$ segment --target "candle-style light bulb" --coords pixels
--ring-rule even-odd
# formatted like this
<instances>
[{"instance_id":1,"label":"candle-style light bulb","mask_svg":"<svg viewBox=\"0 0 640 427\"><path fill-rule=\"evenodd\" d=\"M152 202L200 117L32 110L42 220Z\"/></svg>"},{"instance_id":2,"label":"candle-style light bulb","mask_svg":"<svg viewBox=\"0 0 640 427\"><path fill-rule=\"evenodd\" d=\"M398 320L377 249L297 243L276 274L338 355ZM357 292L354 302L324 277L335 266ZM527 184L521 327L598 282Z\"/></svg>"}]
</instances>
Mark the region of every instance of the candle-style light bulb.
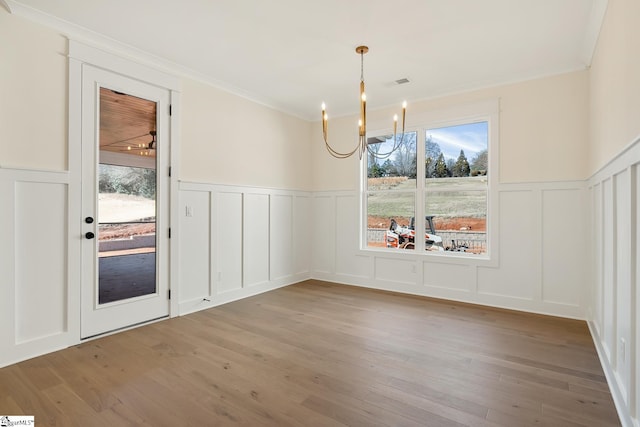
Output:
<instances>
[{"instance_id":1,"label":"candle-style light bulb","mask_svg":"<svg viewBox=\"0 0 640 427\"><path fill-rule=\"evenodd\" d=\"M323 112L326 110L326 106L324 102L321 104L321 108Z\"/></svg>"},{"instance_id":2,"label":"candle-style light bulb","mask_svg":"<svg viewBox=\"0 0 640 427\"><path fill-rule=\"evenodd\" d=\"M403 101L402 108L402 123L403 131L404 133L405 122L406 112L407 102L405 101Z\"/></svg>"},{"instance_id":3,"label":"candle-style light bulb","mask_svg":"<svg viewBox=\"0 0 640 427\"><path fill-rule=\"evenodd\" d=\"M363 92L361 98L363 102L366 102L366 94L364 93Z\"/></svg>"}]
</instances>

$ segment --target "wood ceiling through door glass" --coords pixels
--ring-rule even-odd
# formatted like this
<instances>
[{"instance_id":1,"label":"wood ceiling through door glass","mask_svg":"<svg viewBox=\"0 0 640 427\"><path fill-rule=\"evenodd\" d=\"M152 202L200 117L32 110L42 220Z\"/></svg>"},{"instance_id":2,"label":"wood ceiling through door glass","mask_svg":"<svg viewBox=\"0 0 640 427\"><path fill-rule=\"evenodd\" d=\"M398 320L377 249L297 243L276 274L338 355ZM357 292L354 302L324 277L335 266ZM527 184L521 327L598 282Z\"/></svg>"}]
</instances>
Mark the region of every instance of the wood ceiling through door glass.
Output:
<instances>
[{"instance_id":1,"label":"wood ceiling through door glass","mask_svg":"<svg viewBox=\"0 0 640 427\"><path fill-rule=\"evenodd\" d=\"M148 147L153 138L150 132L156 132L156 103L151 101L111 90L107 88L100 88L100 150L139 155L142 151L147 155L155 156L155 150L144 150L140 147Z\"/></svg>"}]
</instances>

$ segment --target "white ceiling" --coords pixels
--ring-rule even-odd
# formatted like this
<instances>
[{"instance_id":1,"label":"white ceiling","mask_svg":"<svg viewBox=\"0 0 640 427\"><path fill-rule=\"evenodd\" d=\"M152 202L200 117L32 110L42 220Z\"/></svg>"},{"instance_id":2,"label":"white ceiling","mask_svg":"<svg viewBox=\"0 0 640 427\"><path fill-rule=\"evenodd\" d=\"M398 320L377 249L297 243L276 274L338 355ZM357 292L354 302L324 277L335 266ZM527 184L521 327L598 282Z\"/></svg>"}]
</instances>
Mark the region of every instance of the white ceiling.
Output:
<instances>
[{"instance_id":1,"label":"white ceiling","mask_svg":"<svg viewBox=\"0 0 640 427\"><path fill-rule=\"evenodd\" d=\"M357 112L360 61L354 47L364 43L370 47L364 66L368 107L373 109L447 94L586 68L589 64L606 7L606 0L284 0L164 0L2 0L12 12L50 25L68 34L101 41L111 39L119 47L144 58L278 109L309 120L320 119L320 102L325 101L332 117ZM410 84L396 85L394 80L408 77Z\"/></svg>"}]
</instances>

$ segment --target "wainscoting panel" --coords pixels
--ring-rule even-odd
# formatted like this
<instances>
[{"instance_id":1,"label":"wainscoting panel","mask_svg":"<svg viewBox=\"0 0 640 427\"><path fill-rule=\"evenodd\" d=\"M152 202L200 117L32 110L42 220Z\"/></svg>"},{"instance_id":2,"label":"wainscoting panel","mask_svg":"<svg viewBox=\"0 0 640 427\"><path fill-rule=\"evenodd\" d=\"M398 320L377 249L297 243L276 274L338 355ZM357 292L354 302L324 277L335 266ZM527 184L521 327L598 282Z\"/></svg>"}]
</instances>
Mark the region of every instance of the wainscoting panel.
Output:
<instances>
[{"instance_id":1,"label":"wainscoting panel","mask_svg":"<svg viewBox=\"0 0 640 427\"><path fill-rule=\"evenodd\" d=\"M210 193L202 191L190 191L186 190L179 193L181 207L179 247L180 265L179 271L180 275L179 297L181 301L185 301L200 298L211 295L211 232L210 226L211 222L211 206Z\"/></svg>"},{"instance_id":2,"label":"wainscoting panel","mask_svg":"<svg viewBox=\"0 0 640 427\"><path fill-rule=\"evenodd\" d=\"M464 263L454 264L448 264L431 262L425 264L423 268L423 281L426 287L431 288L469 292L475 292L476 288L476 267L471 265L465 265Z\"/></svg>"},{"instance_id":3,"label":"wainscoting panel","mask_svg":"<svg viewBox=\"0 0 640 427\"><path fill-rule=\"evenodd\" d=\"M311 196L307 196L298 195L294 198L293 242L294 273L298 275L308 275L310 271L311 263L312 232L313 225L309 222L312 216L311 205L312 200Z\"/></svg>"},{"instance_id":4,"label":"wainscoting panel","mask_svg":"<svg viewBox=\"0 0 640 427\"><path fill-rule=\"evenodd\" d=\"M631 172L627 169L614 176L615 186L615 240L616 244L615 248L616 308L615 312L616 316L615 322L616 326L615 342L617 346L616 359L616 374L619 378L621 394L626 404L628 404L630 375L630 360L627 353L626 344L631 342L630 331L632 325L629 321L631 317L631 262L630 255L631 247L630 224L631 205L630 190L631 186L630 179Z\"/></svg>"},{"instance_id":5,"label":"wainscoting panel","mask_svg":"<svg viewBox=\"0 0 640 427\"><path fill-rule=\"evenodd\" d=\"M375 256L375 275L374 279L379 282L386 282L387 286L387 289L394 284L403 285L410 285L414 286L418 282L417 265L417 261L410 259L387 258L382 256Z\"/></svg>"},{"instance_id":6,"label":"wainscoting panel","mask_svg":"<svg viewBox=\"0 0 640 427\"><path fill-rule=\"evenodd\" d=\"M314 225L313 229L314 255L313 278L361 286L509 308L575 318L585 318L585 281L588 277L584 260L588 255L586 190L585 181L572 182L499 184L496 207L499 221L490 259L459 253L437 253L421 254L410 250L402 251L383 248L360 249L361 237L359 199L359 192L321 192L314 195ZM547 247L551 248L551 254L542 254ZM335 230L335 234L326 231Z\"/></svg>"},{"instance_id":7,"label":"wainscoting panel","mask_svg":"<svg viewBox=\"0 0 640 427\"><path fill-rule=\"evenodd\" d=\"M540 213L539 198L539 192L531 190L519 190L515 191L501 191L499 195L499 238L498 247L500 264L499 268L489 267L479 267L478 294L495 295L530 300L539 300L540 266L540 230L538 222Z\"/></svg>"},{"instance_id":8,"label":"wainscoting panel","mask_svg":"<svg viewBox=\"0 0 640 427\"><path fill-rule=\"evenodd\" d=\"M591 258L595 264L592 269L594 273L590 280L592 296L589 309L589 325L623 425L640 427L640 393L638 377L640 373L640 338L638 278L640 274L640 263L638 258L640 209L640 179L637 174L640 163L640 139L638 139L593 176L588 183L593 207L589 226L593 241Z\"/></svg>"},{"instance_id":9,"label":"wainscoting panel","mask_svg":"<svg viewBox=\"0 0 640 427\"><path fill-rule=\"evenodd\" d=\"M227 192L217 192L214 198L214 222L215 226L214 243L216 250L215 256L216 258L214 274L215 292L221 294L242 288L243 265L242 261L243 207L243 193Z\"/></svg>"},{"instance_id":10,"label":"wainscoting panel","mask_svg":"<svg viewBox=\"0 0 640 427\"><path fill-rule=\"evenodd\" d=\"M346 276L352 276L358 278L366 278L371 270L371 259L367 257L358 256L360 239L359 224L360 213L358 199L354 194L348 195L339 195L335 198L336 210L336 218L343 219L335 223L336 251L336 256L335 263L336 273Z\"/></svg>"},{"instance_id":11,"label":"wainscoting panel","mask_svg":"<svg viewBox=\"0 0 640 427\"><path fill-rule=\"evenodd\" d=\"M593 320L592 324L597 330L598 335L602 335L603 331L599 329L604 323L603 316L603 304L604 300L603 293L603 287L595 284L603 284L603 264L604 250L602 242L603 232L603 193L603 184L596 184L590 189L591 201L591 229L593 232L592 247L591 268L592 278L588 282L591 286L589 310L589 319Z\"/></svg>"},{"instance_id":12,"label":"wainscoting panel","mask_svg":"<svg viewBox=\"0 0 640 427\"><path fill-rule=\"evenodd\" d=\"M271 235L269 252L270 256L270 275L271 280L275 280L287 278L293 274L293 195L271 195L270 230Z\"/></svg>"},{"instance_id":13,"label":"wainscoting panel","mask_svg":"<svg viewBox=\"0 0 640 427\"><path fill-rule=\"evenodd\" d=\"M335 267L336 247L336 218L335 195L330 193L328 194L323 193L316 194L313 200L313 211L311 223L312 236L311 240L312 244L312 249L313 271L322 274L333 275Z\"/></svg>"},{"instance_id":14,"label":"wainscoting panel","mask_svg":"<svg viewBox=\"0 0 640 427\"><path fill-rule=\"evenodd\" d=\"M69 319L70 295L77 295L70 287L68 250L70 230L69 225L69 178L67 173L61 172L31 171L0 169L0 261L0 269L2 280L0 287L0 367L8 364L47 352L66 347L78 337L70 337L70 330L77 330L77 319ZM80 232L77 232L75 242L80 242Z\"/></svg>"},{"instance_id":15,"label":"wainscoting panel","mask_svg":"<svg viewBox=\"0 0 640 427\"><path fill-rule=\"evenodd\" d=\"M632 187L630 192L631 196L631 226L630 233L632 237L632 245L630 255L631 264L630 269L632 273L631 278L631 298L632 308L629 322L631 326L630 330L631 340L628 344L629 354L629 358L631 362L631 371L629 379L631 394L629 400L631 403L629 406L635 419L636 426L640 426L640 379L637 377L640 376L640 315L638 312L640 309L640 291L638 288L640 277L640 175L640 167L635 163L630 169L632 173Z\"/></svg>"},{"instance_id":16,"label":"wainscoting panel","mask_svg":"<svg viewBox=\"0 0 640 427\"><path fill-rule=\"evenodd\" d=\"M615 191L613 176L603 182L603 236L602 240L603 250L603 320L602 335L604 350L608 358L615 364L616 359L615 354L616 302L617 298L616 293L615 266L616 259L615 252L616 225L614 221L615 211Z\"/></svg>"},{"instance_id":17,"label":"wainscoting panel","mask_svg":"<svg viewBox=\"0 0 640 427\"><path fill-rule=\"evenodd\" d=\"M243 239L244 271L244 286L248 287L269 282L269 257L270 253L269 242L270 223L269 206L269 194L257 194L245 193L244 198L244 218Z\"/></svg>"},{"instance_id":18,"label":"wainscoting panel","mask_svg":"<svg viewBox=\"0 0 640 427\"><path fill-rule=\"evenodd\" d=\"M588 217L585 191L577 189L567 190L543 190L542 195L542 216L544 223L542 230L542 301L577 307L584 305L586 294L583 284L587 282L589 275L589 268L584 262L589 256L590 233L585 231ZM566 286L573 283L575 286Z\"/></svg>"},{"instance_id":19,"label":"wainscoting panel","mask_svg":"<svg viewBox=\"0 0 640 427\"><path fill-rule=\"evenodd\" d=\"M67 290L66 240L68 235L67 224L67 185L62 183L16 182L15 189L15 299L16 343L20 343L64 333L67 328Z\"/></svg>"},{"instance_id":20,"label":"wainscoting panel","mask_svg":"<svg viewBox=\"0 0 640 427\"><path fill-rule=\"evenodd\" d=\"M180 251L179 316L308 279L312 248L306 235L310 235L310 220L311 194L304 192L200 183L180 182L180 232L178 236ZM297 236L302 236L302 243L297 243Z\"/></svg>"}]
</instances>

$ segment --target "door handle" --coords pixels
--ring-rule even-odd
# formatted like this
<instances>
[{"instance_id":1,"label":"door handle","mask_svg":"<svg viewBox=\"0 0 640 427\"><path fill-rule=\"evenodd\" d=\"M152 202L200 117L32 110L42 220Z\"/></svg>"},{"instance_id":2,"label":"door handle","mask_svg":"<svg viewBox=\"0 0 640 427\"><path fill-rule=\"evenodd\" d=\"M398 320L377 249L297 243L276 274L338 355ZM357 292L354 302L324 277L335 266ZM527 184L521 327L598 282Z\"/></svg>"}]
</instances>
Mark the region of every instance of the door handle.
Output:
<instances>
[{"instance_id":1,"label":"door handle","mask_svg":"<svg viewBox=\"0 0 640 427\"><path fill-rule=\"evenodd\" d=\"M94 221L93 217L89 216L85 218L85 222L88 224L90 224L94 222Z\"/></svg>"},{"instance_id":2,"label":"door handle","mask_svg":"<svg viewBox=\"0 0 640 427\"><path fill-rule=\"evenodd\" d=\"M92 232L88 232L85 234L85 238L88 239L93 239L95 236L96 235Z\"/></svg>"}]
</instances>

